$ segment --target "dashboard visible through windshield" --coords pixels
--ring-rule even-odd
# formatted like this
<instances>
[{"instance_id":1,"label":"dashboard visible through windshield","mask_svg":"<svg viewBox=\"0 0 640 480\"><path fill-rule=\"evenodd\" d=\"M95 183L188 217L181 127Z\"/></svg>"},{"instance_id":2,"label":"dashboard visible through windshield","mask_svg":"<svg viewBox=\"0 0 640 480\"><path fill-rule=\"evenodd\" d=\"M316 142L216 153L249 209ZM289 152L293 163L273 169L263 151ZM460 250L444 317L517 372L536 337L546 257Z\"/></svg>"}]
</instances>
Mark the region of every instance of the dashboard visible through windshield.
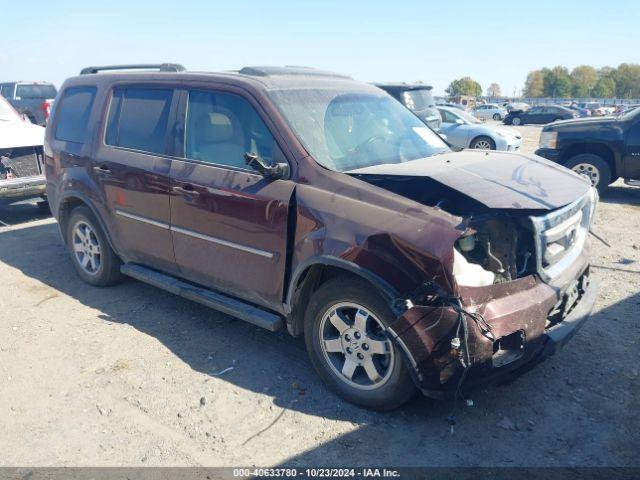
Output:
<instances>
[{"instance_id":1,"label":"dashboard visible through windshield","mask_svg":"<svg viewBox=\"0 0 640 480\"><path fill-rule=\"evenodd\" d=\"M450 150L445 142L399 102L384 94L373 91L355 91L314 89L310 90L280 90L269 92L272 98L301 142L318 163L329 169L342 172L381 164L400 163L427 157Z\"/></svg>"}]
</instances>

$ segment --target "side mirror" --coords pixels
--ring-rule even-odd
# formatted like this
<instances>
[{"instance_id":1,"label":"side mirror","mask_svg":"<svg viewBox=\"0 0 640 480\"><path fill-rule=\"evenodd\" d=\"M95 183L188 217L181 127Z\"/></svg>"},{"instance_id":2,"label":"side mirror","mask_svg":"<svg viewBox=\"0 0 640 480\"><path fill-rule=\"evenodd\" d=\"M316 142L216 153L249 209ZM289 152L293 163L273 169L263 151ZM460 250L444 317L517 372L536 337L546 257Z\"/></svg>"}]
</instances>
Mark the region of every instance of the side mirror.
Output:
<instances>
[{"instance_id":1,"label":"side mirror","mask_svg":"<svg viewBox=\"0 0 640 480\"><path fill-rule=\"evenodd\" d=\"M455 120L455 124L459 125L463 125L464 123L464 121L458 118L458 119Z\"/></svg>"},{"instance_id":2,"label":"side mirror","mask_svg":"<svg viewBox=\"0 0 640 480\"><path fill-rule=\"evenodd\" d=\"M259 155L251 152L247 152L244 154L246 165L251 166L267 178L279 179L288 178L289 176L289 167L288 163L281 163L269 164Z\"/></svg>"}]
</instances>

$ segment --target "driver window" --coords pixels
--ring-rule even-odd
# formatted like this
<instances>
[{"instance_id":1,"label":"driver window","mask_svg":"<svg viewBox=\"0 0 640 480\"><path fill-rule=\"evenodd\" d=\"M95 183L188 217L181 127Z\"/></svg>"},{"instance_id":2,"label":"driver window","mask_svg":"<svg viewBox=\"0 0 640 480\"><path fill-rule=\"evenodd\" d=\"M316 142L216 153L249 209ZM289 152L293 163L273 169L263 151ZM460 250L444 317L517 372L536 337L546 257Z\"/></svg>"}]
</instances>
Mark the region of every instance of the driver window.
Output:
<instances>
[{"instance_id":1,"label":"driver window","mask_svg":"<svg viewBox=\"0 0 640 480\"><path fill-rule=\"evenodd\" d=\"M186 158L214 164L244 169L253 169L246 164L245 153L256 153L271 164L276 144L272 135L253 107L241 96L229 93L193 90L189 92L185 136L185 154Z\"/></svg>"},{"instance_id":2,"label":"driver window","mask_svg":"<svg viewBox=\"0 0 640 480\"><path fill-rule=\"evenodd\" d=\"M440 110L440 113L442 118L442 122L445 123L455 123L457 118L456 117L456 116L449 112L444 110Z\"/></svg>"}]
</instances>

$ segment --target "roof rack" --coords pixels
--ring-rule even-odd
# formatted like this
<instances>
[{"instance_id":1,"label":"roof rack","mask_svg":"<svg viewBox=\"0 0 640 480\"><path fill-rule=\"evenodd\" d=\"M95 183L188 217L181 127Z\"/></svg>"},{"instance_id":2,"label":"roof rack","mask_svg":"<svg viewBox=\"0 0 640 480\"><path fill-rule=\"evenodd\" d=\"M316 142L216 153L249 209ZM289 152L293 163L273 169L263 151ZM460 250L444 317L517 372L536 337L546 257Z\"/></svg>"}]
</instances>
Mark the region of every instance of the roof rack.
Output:
<instances>
[{"instance_id":1,"label":"roof rack","mask_svg":"<svg viewBox=\"0 0 640 480\"><path fill-rule=\"evenodd\" d=\"M161 64L139 64L121 65L99 66L94 66L86 67L81 70L80 75L95 74L101 71L128 70L154 70L156 69L161 72L181 72L186 70L185 67L179 64L167 63L163 63Z\"/></svg>"},{"instance_id":2,"label":"roof rack","mask_svg":"<svg viewBox=\"0 0 640 480\"><path fill-rule=\"evenodd\" d=\"M266 77L280 75L294 75L320 77L329 77L347 79L351 79L351 77L333 72L321 70L309 67L295 66L273 67L275 66L245 66L237 72L245 75Z\"/></svg>"}]
</instances>

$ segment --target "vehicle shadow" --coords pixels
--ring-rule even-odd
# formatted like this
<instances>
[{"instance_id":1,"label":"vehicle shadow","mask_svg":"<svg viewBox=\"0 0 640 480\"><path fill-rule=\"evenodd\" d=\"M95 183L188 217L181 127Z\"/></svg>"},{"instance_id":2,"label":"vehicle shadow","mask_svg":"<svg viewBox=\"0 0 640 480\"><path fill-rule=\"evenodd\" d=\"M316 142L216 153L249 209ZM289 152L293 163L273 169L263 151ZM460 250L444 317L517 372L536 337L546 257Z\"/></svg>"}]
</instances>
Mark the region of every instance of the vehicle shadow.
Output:
<instances>
[{"instance_id":1,"label":"vehicle shadow","mask_svg":"<svg viewBox=\"0 0 640 480\"><path fill-rule=\"evenodd\" d=\"M611 185L601 196L600 201L604 203L640 206L640 187L626 186L622 180L619 180Z\"/></svg>"},{"instance_id":2,"label":"vehicle shadow","mask_svg":"<svg viewBox=\"0 0 640 480\"><path fill-rule=\"evenodd\" d=\"M362 410L338 399L318 380L307 357L302 341L290 338L285 331L274 334L133 280L107 289L89 287L78 279L62 245L55 222L39 222L0 231L0 261L100 312L99 317L106 322L127 325L155 338L195 371L214 376L239 387L270 396L278 407L316 416L352 422L354 430L288 460L289 465L371 465L373 458L376 464L431 465L521 464L528 465L553 464L573 457L578 462L597 463L611 454L621 465L631 461L632 450L638 447L638 433L630 430L636 423L632 416L640 407L632 404L625 371L611 373L611 363L606 359L621 358L635 349L626 328L611 329L604 326L610 319L629 318L640 301L639 294L598 313L572 341L571 346L523 377L508 385L473 392L474 407L457 406L455 434L451 435L447 420L453 408L452 402L436 402L420 397L402 409L383 414ZM517 457L513 449L514 441L524 445L524 457ZM620 432L621 426L629 425L629 432ZM589 432L591 440L585 443L585 431Z\"/></svg>"},{"instance_id":3,"label":"vehicle shadow","mask_svg":"<svg viewBox=\"0 0 640 480\"><path fill-rule=\"evenodd\" d=\"M5 199L6 200L0 200L0 227L2 227L50 217L51 213L48 208L40 207L36 204L36 200L32 200L15 203L11 203Z\"/></svg>"},{"instance_id":4,"label":"vehicle shadow","mask_svg":"<svg viewBox=\"0 0 640 480\"><path fill-rule=\"evenodd\" d=\"M92 287L82 282L76 274L58 232L57 223L22 224L13 229L0 229L0 261L20 270L24 275L33 278L99 312L99 317L107 322L130 325L140 331L157 339L182 361L196 371L215 376L249 390L271 396L276 405L321 417L365 422L372 414L340 400L330 393L317 377L310 362L302 339L294 339L284 330L273 333L195 303L167 293L159 289L131 279L118 286L107 288ZM417 402L424 405L428 400L420 398Z\"/></svg>"}]
</instances>

